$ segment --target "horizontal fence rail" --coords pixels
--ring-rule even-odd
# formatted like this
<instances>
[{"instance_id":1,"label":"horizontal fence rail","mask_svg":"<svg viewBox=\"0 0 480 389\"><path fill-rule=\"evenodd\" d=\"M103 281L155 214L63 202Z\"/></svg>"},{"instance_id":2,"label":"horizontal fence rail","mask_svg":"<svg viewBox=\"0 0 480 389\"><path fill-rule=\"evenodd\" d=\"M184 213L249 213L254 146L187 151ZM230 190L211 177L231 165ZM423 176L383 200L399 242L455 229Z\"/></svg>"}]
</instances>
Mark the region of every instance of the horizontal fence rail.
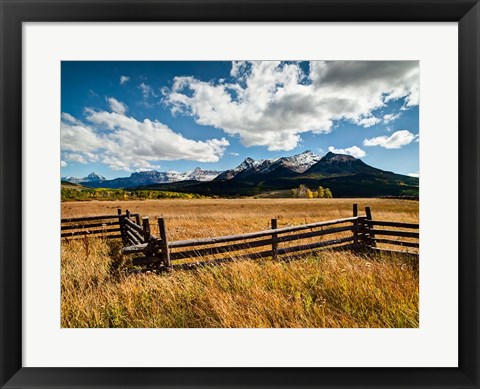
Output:
<instances>
[{"instance_id":1,"label":"horizontal fence rail","mask_svg":"<svg viewBox=\"0 0 480 389\"><path fill-rule=\"evenodd\" d=\"M392 252L398 252L397 250L385 248L392 246L398 246L415 249L414 251L407 251L409 253L418 256L419 242L419 223L411 223L387 221L381 220L372 220L370 209L367 213L367 218L363 221L364 227L365 225L364 232L365 237L368 242L368 247L373 250L382 251L388 250ZM396 237L409 239L411 240L399 239L392 239ZM405 251L400 251L404 253Z\"/></svg>"},{"instance_id":2,"label":"horizontal fence rail","mask_svg":"<svg viewBox=\"0 0 480 389\"><path fill-rule=\"evenodd\" d=\"M374 229L370 229L370 233L377 235L397 236L401 237L418 238L419 238L419 233L417 232L402 231L390 230Z\"/></svg>"},{"instance_id":3,"label":"horizontal fence rail","mask_svg":"<svg viewBox=\"0 0 480 389\"><path fill-rule=\"evenodd\" d=\"M172 267L172 261L199 259L204 263L222 263L237 259L246 259L270 257L275 260L280 255L302 252L328 247L340 249L348 248L359 251L389 251L407 253L418 256L419 240L419 224L377 220L373 220L370 208L366 207L364 216L358 216L358 206L354 204L352 217L278 228L277 219L271 219L271 229L253 232L196 239L170 241L165 221L162 217L157 219L159 236L151 234L149 218L127 211L123 214L120 208L117 215L107 215L62 219L61 238L74 238L97 234L107 238L121 238L123 242L123 254L140 254L141 256L132 259L134 265L152 265L168 268ZM181 268L190 268L193 263L181 263L174 266ZM206 258L226 253L225 258L206 259ZM390 246L402 247L403 251L389 249ZM291 242L291 246L278 247Z\"/></svg>"},{"instance_id":4,"label":"horizontal fence rail","mask_svg":"<svg viewBox=\"0 0 480 389\"><path fill-rule=\"evenodd\" d=\"M104 235L115 232L119 232L122 230L119 228L106 228L104 229L100 229L92 230L88 229L80 231L76 231L63 233L61 235L62 239L64 237L71 237L80 236L91 235L100 234ZM114 237L119 237L117 233Z\"/></svg>"},{"instance_id":5,"label":"horizontal fence rail","mask_svg":"<svg viewBox=\"0 0 480 389\"><path fill-rule=\"evenodd\" d=\"M61 219L61 223L78 222L86 221L99 220L114 219L118 219L118 215L102 215L98 216L81 217L77 218L67 218Z\"/></svg>"},{"instance_id":6,"label":"horizontal fence rail","mask_svg":"<svg viewBox=\"0 0 480 389\"><path fill-rule=\"evenodd\" d=\"M408 229L417 229L419 228L419 224L408 223L398 222L385 221L369 220L365 219L364 223L370 226L386 226L403 228Z\"/></svg>"},{"instance_id":7,"label":"horizontal fence rail","mask_svg":"<svg viewBox=\"0 0 480 389\"><path fill-rule=\"evenodd\" d=\"M63 225L61 228L62 231L70 230L85 229L93 228L98 227L103 227L115 225L120 225L120 223L117 219L116 221L106 221L98 223L84 224L85 223L79 224Z\"/></svg>"},{"instance_id":8,"label":"horizontal fence rail","mask_svg":"<svg viewBox=\"0 0 480 389\"><path fill-rule=\"evenodd\" d=\"M193 246L219 243L242 240L245 240L267 236L271 236L273 234L279 234L303 230L328 226L347 222L351 222L358 218L347 218L330 221L314 223L296 226L280 228L273 230L266 230L257 232L234 235L222 236L209 238L190 240L177 241L169 243L169 248L175 248Z\"/></svg>"},{"instance_id":9,"label":"horizontal fence rail","mask_svg":"<svg viewBox=\"0 0 480 389\"><path fill-rule=\"evenodd\" d=\"M140 215L138 213L130 214L128 210L124 215L119 208L117 215L99 215L74 218L61 218L61 238L70 239L76 239L83 238L94 235L106 239L114 239L123 238L126 232L122 226L122 221L132 218L138 219ZM134 244L143 242L143 240L141 241L135 240ZM123 241L127 244L126 240Z\"/></svg>"},{"instance_id":10,"label":"horizontal fence rail","mask_svg":"<svg viewBox=\"0 0 480 389\"><path fill-rule=\"evenodd\" d=\"M417 242L409 242L396 240L390 239L376 239L377 244L378 243L382 243L396 245L402 246L415 248L419 248L419 243Z\"/></svg>"}]
</instances>

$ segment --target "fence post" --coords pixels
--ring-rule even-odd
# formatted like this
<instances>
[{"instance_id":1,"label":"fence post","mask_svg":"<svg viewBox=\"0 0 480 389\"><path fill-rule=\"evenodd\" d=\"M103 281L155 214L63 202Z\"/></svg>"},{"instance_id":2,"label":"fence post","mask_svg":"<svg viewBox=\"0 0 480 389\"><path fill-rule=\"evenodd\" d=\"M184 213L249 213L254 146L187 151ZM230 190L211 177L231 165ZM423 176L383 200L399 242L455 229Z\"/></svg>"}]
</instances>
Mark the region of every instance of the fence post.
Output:
<instances>
[{"instance_id":1,"label":"fence post","mask_svg":"<svg viewBox=\"0 0 480 389\"><path fill-rule=\"evenodd\" d=\"M367 225L367 230L369 234L369 239L370 247L376 247L375 235L371 231L373 227L373 225L369 223ZM366 217L366 219L370 221L374 219L372 219L371 211L370 207L365 207Z\"/></svg>"},{"instance_id":2,"label":"fence post","mask_svg":"<svg viewBox=\"0 0 480 389\"><path fill-rule=\"evenodd\" d=\"M272 234L272 260L276 260L277 258L277 251L278 245L277 238L277 234ZM277 229L277 219L275 218L273 219L271 219L271 229L273 230Z\"/></svg>"},{"instance_id":3,"label":"fence post","mask_svg":"<svg viewBox=\"0 0 480 389\"><path fill-rule=\"evenodd\" d=\"M122 242L125 244L123 245L127 244L127 239L125 231L124 215L122 215L122 211L121 208L118 208L117 211L118 217L119 215L120 232L122 240Z\"/></svg>"},{"instance_id":4,"label":"fence post","mask_svg":"<svg viewBox=\"0 0 480 389\"><path fill-rule=\"evenodd\" d=\"M130 212L127 208L126 213L126 218L130 219Z\"/></svg>"},{"instance_id":5,"label":"fence post","mask_svg":"<svg viewBox=\"0 0 480 389\"><path fill-rule=\"evenodd\" d=\"M354 247L356 249L358 249L358 230L359 226L358 219L356 219L355 221L354 219L353 225L354 231L353 229ZM359 218L358 217L358 204L354 203L356 204L353 204L353 217Z\"/></svg>"},{"instance_id":6,"label":"fence post","mask_svg":"<svg viewBox=\"0 0 480 389\"><path fill-rule=\"evenodd\" d=\"M143 217L142 219L142 223L144 242L147 243L148 243L150 236L150 230L149 217Z\"/></svg>"},{"instance_id":7,"label":"fence post","mask_svg":"<svg viewBox=\"0 0 480 389\"><path fill-rule=\"evenodd\" d=\"M140 214L137 213L135 216L136 223L137 225L141 225L140 222Z\"/></svg>"},{"instance_id":8,"label":"fence post","mask_svg":"<svg viewBox=\"0 0 480 389\"><path fill-rule=\"evenodd\" d=\"M164 219L160 217L158 219L159 232L161 240L161 252L163 263L165 267L170 268L171 266L170 254L168 244L168 238Z\"/></svg>"}]
</instances>

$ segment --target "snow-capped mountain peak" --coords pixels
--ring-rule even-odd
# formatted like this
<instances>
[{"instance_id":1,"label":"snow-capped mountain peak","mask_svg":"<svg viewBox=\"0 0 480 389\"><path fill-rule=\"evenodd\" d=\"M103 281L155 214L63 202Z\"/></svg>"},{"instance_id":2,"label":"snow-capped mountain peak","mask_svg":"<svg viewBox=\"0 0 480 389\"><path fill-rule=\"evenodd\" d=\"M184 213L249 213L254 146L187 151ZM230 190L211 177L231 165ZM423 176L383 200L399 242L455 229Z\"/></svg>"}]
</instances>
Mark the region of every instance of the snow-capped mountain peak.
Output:
<instances>
[{"instance_id":1,"label":"snow-capped mountain peak","mask_svg":"<svg viewBox=\"0 0 480 389\"><path fill-rule=\"evenodd\" d=\"M106 178L94 172L93 172L84 178L82 179L88 182L93 182L102 181L106 180Z\"/></svg>"},{"instance_id":2,"label":"snow-capped mountain peak","mask_svg":"<svg viewBox=\"0 0 480 389\"><path fill-rule=\"evenodd\" d=\"M240 171L254 167L258 166L259 165L264 161L262 160L257 161L249 157L247 157L236 169Z\"/></svg>"},{"instance_id":3,"label":"snow-capped mountain peak","mask_svg":"<svg viewBox=\"0 0 480 389\"><path fill-rule=\"evenodd\" d=\"M312 166L314 164L321 160L321 156L315 153L310 150L306 150L305 152L289 157L285 157L285 160L292 164L291 169L297 172L302 173Z\"/></svg>"},{"instance_id":4,"label":"snow-capped mountain peak","mask_svg":"<svg viewBox=\"0 0 480 389\"><path fill-rule=\"evenodd\" d=\"M210 181L212 180L220 174L222 173L221 171L211 170L206 170L199 168L201 167L196 167L193 171L188 174L188 178L186 178L190 180L203 181Z\"/></svg>"},{"instance_id":5,"label":"snow-capped mountain peak","mask_svg":"<svg viewBox=\"0 0 480 389\"><path fill-rule=\"evenodd\" d=\"M102 182L106 180L107 179L103 176L94 172L91 173L85 177L81 178L71 177L70 176L62 177L61 180L77 184L81 182L87 183L98 182Z\"/></svg>"},{"instance_id":6,"label":"snow-capped mountain peak","mask_svg":"<svg viewBox=\"0 0 480 389\"><path fill-rule=\"evenodd\" d=\"M297 173L302 173L305 171L321 159L320 155L314 153L310 150L306 150L305 152L293 156L262 160L255 160L249 157L245 159L242 163L235 168L226 171L219 175L215 180L218 181L230 180L236 177L243 177L254 173L267 174L272 172L281 167L282 167Z\"/></svg>"}]
</instances>

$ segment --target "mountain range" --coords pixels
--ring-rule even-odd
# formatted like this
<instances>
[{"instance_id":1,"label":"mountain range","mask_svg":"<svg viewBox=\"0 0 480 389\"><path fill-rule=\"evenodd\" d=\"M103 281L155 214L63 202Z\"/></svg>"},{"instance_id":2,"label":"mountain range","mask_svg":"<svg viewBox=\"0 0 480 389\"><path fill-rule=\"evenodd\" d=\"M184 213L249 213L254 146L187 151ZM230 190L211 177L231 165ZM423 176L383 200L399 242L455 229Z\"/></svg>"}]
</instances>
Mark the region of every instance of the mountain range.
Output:
<instances>
[{"instance_id":1,"label":"mountain range","mask_svg":"<svg viewBox=\"0 0 480 389\"><path fill-rule=\"evenodd\" d=\"M133 173L128 177L107 180L95 173L81 179L66 177L61 179L91 187L151 189L196 193L206 195L235 196L250 196L272 191L285 191L297 187L302 184L314 189L321 185L330 188L335 197L370 197L393 196L418 196L419 179L382 170L368 165L361 160L348 155L329 152L323 157L308 150L300 154L273 159L259 160L247 158L237 167L221 172L197 168L191 172L181 173L172 171L166 172L153 171Z\"/></svg>"},{"instance_id":2,"label":"mountain range","mask_svg":"<svg viewBox=\"0 0 480 389\"><path fill-rule=\"evenodd\" d=\"M361 160L349 155L328 153L322 157L318 157L309 151L296 156L263 161L256 161L248 158L235 168L222 173L211 182L194 182L190 181L144 186L145 189L165 190L196 193L205 195L236 196L253 196L275 191L286 191L295 188L302 184L312 189L316 189L321 186L330 188L334 197L373 197L396 196L409 196L418 197L419 191L419 179L382 170L368 165Z\"/></svg>"},{"instance_id":3,"label":"mountain range","mask_svg":"<svg viewBox=\"0 0 480 389\"><path fill-rule=\"evenodd\" d=\"M301 173L320 160L321 156L308 150L303 153L288 157L260 160L256 161L251 158L246 158L240 165L233 169L225 171L208 170L204 170L198 167L192 171L182 173L172 170L164 172L153 170L132 173L129 177L121 177L110 180L94 172L83 178L68 177L61 177L62 181L78 184L95 188L131 188L141 186L156 184L171 183L185 181L198 181L202 182L215 180L220 181L227 179L245 177L252 174L266 174L276 169L283 168L294 173Z\"/></svg>"},{"instance_id":4,"label":"mountain range","mask_svg":"<svg viewBox=\"0 0 480 389\"><path fill-rule=\"evenodd\" d=\"M62 177L61 180L94 188L129 188L147 185L163 183L169 183L183 181L211 181L221 173L221 171L205 170L198 167L192 171L182 173L171 170L172 171L162 172L154 170L150 171L145 171L132 173L129 177L121 177L110 180L94 172L83 178L67 177Z\"/></svg>"}]
</instances>

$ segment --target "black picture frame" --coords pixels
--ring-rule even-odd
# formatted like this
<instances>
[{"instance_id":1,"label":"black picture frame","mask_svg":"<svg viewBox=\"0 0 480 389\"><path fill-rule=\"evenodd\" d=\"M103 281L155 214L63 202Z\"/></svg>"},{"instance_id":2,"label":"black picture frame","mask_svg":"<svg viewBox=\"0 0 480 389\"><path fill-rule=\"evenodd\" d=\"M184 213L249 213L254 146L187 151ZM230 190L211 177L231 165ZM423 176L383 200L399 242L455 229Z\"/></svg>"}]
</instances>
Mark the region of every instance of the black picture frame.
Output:
<instances>
[{"instance_id":1,"label":"black picture frame","mask_svg":"<svg viewBox=\"0 0 480 389\"><path fill-rule=\"evenodd\" d=\"M137 387L188 388L253 388L274 387L297 388L301 387L356 388L380 387L389 388L479 388L479 211L480 47L480 5L477 0L298 0L197 0L123 0L118 1L102 0L0 0L1 24L1 63L0 200L1 238L0 323L0 384L2 388ZM115 22L186 21L232 22L245 21L361 21L458 22L459 38L459 293L459 368L28 368L22 366L22 22Z\"/></svg>"}]
</instances>

